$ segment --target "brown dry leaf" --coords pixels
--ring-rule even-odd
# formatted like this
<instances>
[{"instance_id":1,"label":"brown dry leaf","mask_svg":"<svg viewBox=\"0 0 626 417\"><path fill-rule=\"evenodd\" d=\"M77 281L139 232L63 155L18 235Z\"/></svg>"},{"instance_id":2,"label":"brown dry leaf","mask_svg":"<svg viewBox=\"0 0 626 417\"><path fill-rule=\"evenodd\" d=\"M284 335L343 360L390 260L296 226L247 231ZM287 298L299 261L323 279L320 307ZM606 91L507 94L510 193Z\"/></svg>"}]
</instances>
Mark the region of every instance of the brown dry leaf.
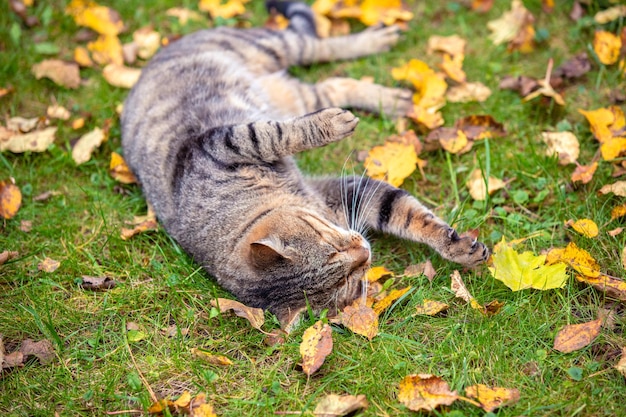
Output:
<instances>
[{"instance_id":1,"label":"brown dry leaf","mask_svg":"<svg viewBox=\"0 0 626 417\"><path fill-rule=\"evenodd\" d=\"M412 411L433 411L438 407L442 405L450 405L459 398L456 391L451 391L447 383L439 377L428 374L407 375L399 384L398 400Z\"/></svg>"},{"instance_id":2,"label":"brown dry leaf","mask_svg":"<svg viewBox=\"0 0 626 417\"><path fill-rule=\"evenodd\" d=\"M80 46L75 48L73 56L75 62L81 67L92 67L94 64L90 56L89 51L84 47Z\"/></svg>"},{"instance_id":3,"label":"brown dry leaf","mask_svg":"<svg viewBox=\"0 0 626 417\"><path fill-rule=\"evenodd\" d=\"M623 227L619 227L614 229L613 229L607 232L610 236L614 237L618 235L624 231L624 229Z\"/></svg>"},{"instance_id":4,"label":"brown dry leaf","mask_svg":"<svg viewBox=\"0 0 626 417\"><path fill-rule=\"evenodd\" d=\"M62 193L58 191L54 190L50 190L42 193L33 197L33 201L38 202L42 202L47 200L55 196L62 195Z\"/></svg>"},{"instance_id":5,"label":"brown dry leaf","mask_svg":"<svg viewBox=\"0 0 626 417\"><path fill-rule=\"evenodd\" d=\"M133 43L138 47L137 54L140 58L145 60L150 58L154 55L161 45L161 35L151 27L147 26L139 29L133 33Z\"/></svg>"},{"instance_id":6,"label":"brown dry leaf","mask_svg":"<svg viewBox=\"0 0 626 417\"><path fill-rule=\"evenodd\" d=\"M626 197L626 181L618 181L612 184L610 184L604 185L598 192L598 193L603 194L613 193L618 196L622 197Z\"/></svg>"},{"instance_id":7,"label":"brown dry leaf","mask_svg":"<svg viewBox=\"0 0 626 417\"><path fill-rule=\"evenodd\" d=\"M136 178L127 165L125 161L121 155L115 152L112 152L109 167L109 172L112 177L118 181L124 184L132 184L137 182Z\"/></svg>"},{"instance_id":8,"label":"brown dry leaf","mask_svg":"<svg viewBox=\"0 0 626 417\"><path fill-rule=\"evenodd\" d=\"M600 291L604 292L611 297L618 299L622 301L626 301L626 282L622 280L601 274L599 276L595 277L576 275L577 281L590 285Z\"/></svg>"},{"instance_id":9,"label":"brown dry leaf","mask_svg":"<svg viewBox=\"0 0 626 417\"><path fill-rule=\"evenodd\" d=\"M200 0L198 6L199 10L209 13L214 20L219 17L225 19L229 19L242 14L245 12L245 8L244 4L250 0L229 0L225 1L217 0Z\"/></svg>"},{"instance_id":10,"label":"brown dry leaf","mask_svg":"<svg viewBox=\"0 0 626 417\"><path fill-rule=\"evenodd\" d=\"M195 348L191 348L190 353L195 357L201 359L206 362L213 365L224 366L229 366L234 363L227 357L223 355L215 354L202 349Z\"/></svg>"},{"instance_id":11,"label":"brown dry leaf","mask_svg":"<svg viewBox=\"0 0 626 417\"><path fill-rule=\"evenodd\" d=\"M593 220L587 219L581 219L576 221L570 220L564 223L567 226L571 226L575 231L584 236L589 238L593 238L599 235L599 231L598 226Z\"/></svg>"},{"instance_id":12,"label":"brown dry leaf","mask_svg":"<svg viewBox=\"0 0 626 417\"><path fill-rule=\"evenodd\" d=\"M507 133L502 123L497 122L491 115L470 115L457 120L455 123L455 128L462 130L470 140L475 140L473 141L489 138L496 138L505 136Z\"/></svg>"},{"instance_id":13,"label":"brown dry leaf","mask_svg":"<svg viewBox=\"0 0 626 417\"><path fill-rule=\"evenodd\" d=\"M567 353L581 349L589 345L600 333L602 323L602 319L597 319L592 321L575 325L565 325L556 335L553 348L563 353Z\"/></svg>"},{"instance_id":14,"label":"brown dry leaf","mask_svg":"<svg viewBox=\"0 0 626 417\"><path fill-rule=\"evenodd\" d=\"M43 261L38 264L38 270L49 273L51 273L57 270L60 266L60 262L52 259L48 257L46 257Z\"/></svg>"},{"instance_id":15,"label":"brown dry leaf","mask_svg":"<svg viewBox=\"0 0 626 417\"><path fill-rule=\"evenodd\" d=\"M80 77L78 64L72 62L68 62L56 59L48 59L33 65L32 70L34 76L38 79L45 77L50 79L58 85L73 89L80 87Z\"/></svg>"},{"instance_id":16,"label":"brown dry leaf","mask_svg":"<svg viewBox=\"0 0 626 417\"><path fill-rule=\"evenodd\" d=\"M489 195L493 194L496 191L506 186L506 182L494 177L489 177L487 186L486 187L483 174L480 169L476 169L471 173L466 185L469 190L470 195L474 200L481 201L485 200L488 191Z\"/></svg>"},{"instance_id":17,"label":"brown dry leaf","mask_svg":"<svg viewBox=\"0 0 626 417\"><path fill-rule=\"evenodd\" d=\"M373 305L373 309L377 316L379 315L391 305L395 301L401 297L409 291L413 287L409 286L402 289L395 289L389 292L389 294L382 299L378 301Z\"/></svg>"},{"instance_id":18,"label":"brown dry leaf","mask_svg":"<svg viewBox=\"0 0 626 417\"><path fill-rule=\"evenodd\" d=\"M168 16L177 18L182 26L184 26L190 21L200 21L204 20L204 16L196 11L182 7L175 7L167 10L165 14Z\"/></svg>"},{"instance_id":19,"label":"brown dry leaf","mask_svg":"<svg viewBox=\"0 0 626 417\"><path fill-rule=\"evenodd\" d=\"M571 268L588 277L598 277L600 274L600 267L592 256L585 250L578 247L574 242L570 242L565 248L554 248L548 252L546 259L546 264L553 264L559 262L566 262Z\"/></svg>"},{"instance_id":20,"label":"brown dry leaf","mask_svg":"<svg viewBox=\"0 0 626 417\"><path fill-rule=\"evenodd\" d=\"M613 33L605 31L596 31L594 35L593 48L600 61L605 65L611 65L616 63L619 57L622 44L620 37L613 34Z\"/></svg>"},{"instance_id":21,"label":"brown dry leaf","mask_svg":"<svg viewBox=\"0 0 626 417\"><path fill-rule=\"evenodd\" d=\"M22 134L13 134L8 137L0 139L0 151L9 151L15 153L23 153L28 151L33 152L43 152L47 150L50 145L54 142L57 129L57 127L49 127L44 129Z\"/></svg>"},{"instance_id":22,"label":"brown dry leaf","mask_svg":"<svg viewBox=\"0 0 626 417\"><path fill-rule=\"evenodd\" d=\"M492 92L487 86L480 82L466 82L459 85L453 86L448 89L445 97L450 102L456 103L477 102L484 102L489 98Z\"/></svg>"},{"instance_id":23,"label":"brown dry leaf","mask_svg":"<svg viewBox=\"0 0 626 417\"><path fill-rule=\"evenodd\" d=\"M367 408L369 405L365 395L343 395L329 394L320 400L313 411L314 417L338 417L345 416L359 410Z\"/></svg>"},{"instance_id":24,"label":"brown dry leaf","mask_svg":"<svg viewBox=\"0 0 626 417\"><path fill-rule=\"evenodd\" d=\"M565 165L575 163L579 156L580 151L580 147L578 139L572 132L563 131L561 132L543 132L541 133L543 141L545 142L548 148L546 150L546 155L551 156L556 154L558 157L560 165Z\"/></svg>"},{"instance_id":25,"label":"brown dry leaf","mask_svg":"<svg viewBox=\"0 0 626 417\"><path fill-rule=\"evenodd\" d=\"M407 177L411 175L417 167L419 159L412 145L407 145L395 142L387 141L384 145L375 147L370 150L366 159L365 164L367 175L374 179L383 180L397 187L401 185Z\"/></svg>"},{"instance_id":26,"label":"brown dry leaf","mask_svg":"<svg viewBox=\"0 0 626 417\"><path fill-rule=\"evenodd\" d=\"M88 43L86 48L92 53L92 57L95 62L101 65L106 65L111 63L119 65L123 65L124 62L121 42L117 36L107 35L100 35L96 40Z\"/></svg>"},{"instance_id":27,"label":"brown dry leaf","mask_svg":"<svg viewBox=\"0 0 626 417\"><path fill-rule=\"evenodd\" d=\"M116 286L116 282L113 278L106 276L98 277L82 275L82 282L78 285L83 289L96 291L112 289Z\"/></svg>"},{"instance_id":28,"label":"brown dry leaf","mask_svg":"<svg viewBox=\"0 0 626 417\"><path fill-rule=\"evenodd\" d=\"M309 376L318 370L322 365L326 357L332 352L333 344L331 327L326 323L324 323L320 320L310 327L304 332L300 346L300 353L303 361L302 368L304 373Z\"/></svg>"},{"instance_id":29,"label":"brown dry leaf","mask_svg":"<svg viewBox=\"0 0 626 417\"><path fill-rule=\"evenodd\" d=\"M462 279L458 270L454 270L451 276L451 289L457 298L460 298L467 302L473 309L477 309L483 311L483 306L478 303L466 287Z\"/></svg>"},{"instance_id":30,"label":"brown dry leaf","mask_svg":"<svg viewBox=\"0 0 626 417\"><path fill-rule=\"evenodd\" d=\"M598 166L598 162L594 162L590 165L578 165L572 174L571 177L572 182L575 182L579 181L583 183L581 184L586 184L590 182Z\"/></svg>"},{"instance_id":31,"label":"brown dry leaf","mask_svg":"<svg viewBox=\"0 0 626 417\"><path fill-rule=\"evenodd\" d=\"M237 301L223 298L218 298L215 300L211 300L211 305L219 309L223 313L231 309L238 316L244 318L249 321L253 328L260 330L264 322L264 313L262 309L258 308L249 307Z\"/></svg>"},{"instance_id":32,"label":"brown dry leaf","mask_svg":"<svg viewBox=\"0 0 626 417\"><path fill-rule=\"evenodd\" d=\"M105 6L102 6L91 0L72 0L66 8L65 13L73 17L77 25L87 27L102 35L117 35L125 28L118 12Z\"/></svg>"},{"instance_id":33,"label":"brown dry leaf","mask_svg":"<svg viewBox=\"0 0 626 417\"><path fill-rule=\"evenodd\" d=\"M416 311L413 315L424 315L433 316L448 309L449 305L445 303L434 300L424 299L421 305L416 307Z\"/></svg>"},{"instance_id":34,"label":"brown dry leaf","mask_svg":"<svg viewBox=\"0 0 626 417\"><path fill-rule=\"evenodd\" d=\"M554 70L553 75L555 79L563 78L573 80L579 78L589 72L592 68L588 55L584 52L581 53L571 58L561 65Z\"/></svg>"},{"instance_id":35,"label":"brown dry leaf","mask_svg":"<svg viewBox=\"0 0 626 417\"><path fill-rule=\"evenodd\" d=\"M511 389L499 387L491 387L481 384L477 384L466 388L465 393L467 397L474 398L479 402L484 410L488 412L491 412L500 407L513 404L519 401L520 393L518 389Z\"/></svg>"},{"instance_id":36,"label":"brown dry leaf","mask_svg":"<svg viewBox=\"0 0 626 417\"><path fill-rule=\"evenodd\" d=\"M621 356L619 362L615 365L615 369L619 371L625 378L626 376L626 347L622 347L622 351Z\"/></svg>"},{"instance_id":37,"label":"brown dry leaf","mask_svg":"<svg viewBox=\"0 0 626 417\"><path fill-rule=\"evenodd\" d=\"M426 276L431 283L437 273L433 266L431 261L428 260L422 263L414 265L409 265L404 271L403 276L417 276L422 275Z\"/></svg>"},{"instance_id":38,"label":"brown dry leaf","mask_svg":"<svg viewBox=\"0 0 626 417\"><path fill-rule=\"evenodd\" d=\"M77 165L83 164L91 159L91 155L94 150L100 146L103 142L107 140L107 136L103 130L99 128L95 128L94 130L82 136L74 145L72 149L72 157Z\"/></svg>"},{"instance_id":39,"label":"brown dry leaf","mask_svg":"<svg viewBox=\"0 0 626 417\"><path fill-rule=\"evenodd\" d=\"M132 229L124 228L121 229L121 235L122 240L127 240L131 238L140 233L148 231L157 230L158 228L158 223L156 218L149 218L136 226Z\"/></svg>"},{"instance_id":40,"label":"brown dry leaf","mask_svg":"<svg viewBox=\"0 0 626 417\"><path fill-rule=\"evenodd\" d=\"M55 356L53 347L51 342L45 339L35 342L30 339L24 339L20 347L19 351L26 357L30 356L34 356L38 358L41 364L45 364L50 362Z\"/></svg>"},{"instance_id":41,"label":"brown dry leaf","mask_svg":"<svg viewBox=\"0 0 626 417\"><path fill-rule=\"evenodd\" d=\"M538 80L530 77L524 76L519 76L515 77L509 76L504 76L499 84L499 89L505 89L512 90L518 92L521 96L525 96L536 90L539 86Z\"/></svg>"},{"instance_id":42,"label":"brown dry leaf","mask_svg":"<svg viewBox=\"0 0 626 417\"><path fill-rule=\"evenodd\" d=\"M6 251L0 252L0 265L2 265L8 261L14 259L20 254L16 251L8 251L4 250Z\"/></svg>"},{"instance_id":43,"label":"brown dry leaf","mask_svg":"<svg viewBox=\"0 0 626 417\"><path fill-rule=\"evenodd\" d=\"M68 120L71 116L71 112L64 107L58 104L53 104L47 108L46 113L47 117L53 119Z\"/></svg>"},{"instance_id":44,"label":"brown dry leaf","mask_svg":"<svg viewBox=\"0 0 626 417\"><path fill-rule=\"evenodd\" d=\"M7 86L9 87L0 87L0 98L12 93L15 91L15 88L11 86Z\"/></svg>"},{"instance_id":45,"label":"brown dry leaf","mask_svg":"<svg viewBox=\"0 0 626 417\"><path fill-rule=\"evenodd\" d=\"M370 340L374 338L378 333L378 316L374 310L366 305L358 298L353 304L345 307L341 314L341 323L355 333L366 337Z\"/></svg>"},{"instance_id":46,"label":"brown dry leaf","mask_svg":"<svg viewBox=\"0 0 626 417\"><path fill-rule=\"evenodd\" d=\"M4 180L0 181L0 217L7 219L14 217L21 207L22 198L22 194L19 188L15 183L14 178Z\"/></svg>"},{"instance_id":47,"label":"brown dry leaf","mask_svg":"<svg viewBox=\"0 0 626 417\"><path fill-rule=\"evenodd\" d=\"M268 346L274 346L283 345L286 341L288 334L287 332L281 329L274 329L269 331L264 339L264 344Z\"/></svg>"},{"instance_id":48,"label":"brown dry leaf","mask_svg":"<svg viewBox=\"0 0 626 417\"><path fill-rule=\"evenodd\" d=\"M488 22L487 27L492 32L489 37L495 45L497 45L508 42L515 42L509 45L509 50L518 49L522 52L530 52L533 46L527 44L527 38L530 31L534 36L534 30L532 26L534 19L533 15L525 8L521 0L513 0L511 3L511 10L504 13L500 18Z\"/></svg>"},{"instance_id":49,"label":"brown dry leaf","mask_svg":"<svg viewBox=\"0 0 626 417\"><path fill-rule=\"evenodd\" d=\"M133 87L138 80L141 74L141 69L137 68L133 68L112 63L105 66L102 73L106 81L112 86L129 89Z\"/></svg>"},{"instance_id":50,"label":"brown dry leaf","mask_svg":"<svg viewBox=\"0 0 626 417\"><path fill-rule=\"evenodd\" d=\"M434 52L441 52L446 53L452 56L464 55L467 41L458 35L444 36L433 35L429 37L427 44L427 53L430 54Z\"/></svg>"}]
</instances>

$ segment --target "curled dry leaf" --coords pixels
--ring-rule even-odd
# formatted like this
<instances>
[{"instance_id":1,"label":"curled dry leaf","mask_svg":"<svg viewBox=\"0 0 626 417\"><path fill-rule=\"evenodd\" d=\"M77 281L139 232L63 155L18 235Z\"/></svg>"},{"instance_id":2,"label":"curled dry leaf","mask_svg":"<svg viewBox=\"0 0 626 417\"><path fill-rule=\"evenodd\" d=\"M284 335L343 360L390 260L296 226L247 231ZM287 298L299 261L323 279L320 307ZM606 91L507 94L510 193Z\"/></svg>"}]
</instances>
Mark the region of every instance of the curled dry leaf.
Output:
<instances>
[{"instance_id":1,"label":"curled dry leaf","mask_svg":"<svg viewBox=\"0 0 626 417\"><path fill-rule=\"evenodd\" d=\"M626 301L626 282L620 279L601 274L600 276L594 277L576 275L576 280L589 285L600 291L605 292L609 296L618 299L622 301Z\"/></svg>"},{"instance_id":2,"label":"curled dry leaf","mask_svg":"<svg viewBox=\"0 0 626 417\"><path fill-rule=\"evenodd\" d=\"M316 417L338 417L345 416L359 410L367 408L369 405L365 395L343 395L329 394L320 400L313 411L313 415Z\"/></svg>"},{"instance_id":3,"label":"curled dry leaf","mask_svg":"<svg viewBox=\"0 0 626 417\"><path fill-rule=\"evenodd\" d=\"M43 261L38 264L38 270L49 273L51 273L57 270L60 266L60 262L52 259L48 257L46 257Z\"/></svg>"},{"instance_id":4,"label":"curled dry leaf","mask_svg":"<svg viewBox=\"0 0 626 417\"><path fill-rule=\"evenodd\" d=\"M28 151L33 152L43 152L47 150L50 145L54 142L57 129L57 127L49 127L41 130L38 130L23 134L12 134L7 137L2 137L0 140L0 151L9 151L15 153L23 153Z\"/></svg>"},{"instance_id":5,"label":"curled dry leaf","mask_svg":"<svg viewBox=\"0 0 626 417\"><path fill-rule=\"evenodd\" d=\"M190 353L195 357L201 359L206 362L213 365L224 366L229 366L234 363L227 357L223 355L215 354L205 350L196 348L191 348Z\"/></svg>"},{"instance_id":6,"label":"curled dry leaf","mask_svg":"<svg viewBox=\"0 0 626 417\"><path fill-rule=\"evenodd\" d=\"M429 260L422 263L414 265L409 265L404 271L403 275L408 276L417 276L422 275L426 276L431 283L437 273L433 266L431 261Z\"/></svg>"},{"instance_id":7,"label":"curled dry leaf","mask_svg":"<svg viewBox=\"0 0 626 417\"><path fill-rule=\"evenodd\" d=\"M304 332L300 346L300 353L303 361L302 366L303 372L309 376L318 370L324 362L326 357L332 352L333 344L331 327L326 323L324 323L320 320L310 327Z\"/></svg>"},{"instance_id":8,"label":"curled dry leaf","mask_svg":"<svg viewBox=\"0 0 626 417\"><path fill-rule=\"evenodd\" d=\"M92 152L102 144L107 138L107 136L103 130L99 128L95 128L94 130L80 137L74 145L72 149L72 157L77 165L83 164L91 159Z\"/></svg>"},{"instance_id":9,"label":"curled dry leaf","mask_svg":"<svg viewBox=\"0 0 626 417\"><path fill-rule=\"evenodd\" d=\"M438 314L448 309L449 305L445 303L434 300L424 299L421 305L417 306L414 315L424 315L433 316Z\"/></svg>"},{"instance_id":10,"label":"curled dry leaf","mask_svg":"<svg viewBox=\"0 0 626 417\"><path fill-rule=\"evenodd\" d=\"M534 99L534 98L542 96L553 99L558 105L564 106L565 102L563 98L559 93L555 91L551 84L550 80L552 71L553 63L552 57L550 58L544 79L538 80L537 81L538 88L527 95L523 97L523 101L529 101Z\"/></svg>"},{"instance_id":11,"label":"curled dry leaf","mask_svg":"<svg viewBox=\"0 0 626 417\"><path fill-rule=\"evenodd\" d=\"M418 374L416 375L408 375L399 383L398 400L412 411L433 411L438 407L442 405L450 405L459 398L456 391L451 391L448 384L442 378L428 374Z\"/></svg>"},{"instance_id":12,"label":"curled dry leaf","mask_svg":"<svg viewBox=\"0 0 626 417\"><path fill-rule=\"evenodd\" d=\"M411 175L417 167L419 159L413 146L394 142L387 141L384 145L375 147L370 150L368 156L365 161L366 174L372 178L385 181L397 187L401 185L407 177Z\"/></svg>"},{"instance_id":13,"label":"curled dry leaf","mask_svg":"<svg viewBox=\"0 0 626 417\"><path fill-rule=\"evenodd\" d=\"M6 251L0 252L0 265L2 265L8 261L17 258L20 254L16 251L8 251L4 250Z\"/></svg>"},{"instance_id":14,"label":"curled dry leaf","mask_svg":"<svg viewBox=\"0 0 626 417\"><path fill-rule=\"evenodd\" d=\"M444 36L433 35L429 37L427 44L427 53L431 54L434 52L441 52L446 53L452 56L462 55L465 53L465 49L467 41L458 35Z\"/></svg>"},{"instance_id":15,"label":"curled dry leaf","mask_svg":"<svg viewBox=\"0 0 626 417\"><path fill-rule=\"evenodd\" d=\"M564 131L560 132L543 132L541 133L543 141L545 142L547 146L546 155L551 156L556 154L558 157L560 165L565 165L575 163L579 156L580 150L579 142L576 136L571 132Z\"/></svg>"},{"instance_id":16,"label":"curled dry leaf","mask_svg":"<svg viewBox=\"0 0 626 417\"><path fill-rule=\"evenodd\" d=\"M54 357L54 350L52 344L49 340L44 339L36 342L30 339L25 339L22 343L20 347L20 351L25 357L32 356L30 355L37 357L42 364L49 363Z\"/></svg>"},{"instance_id":17,"label":"curled dry leaf","mask_svg":"<svg viewBox=\"0 0 626 417\"><path fill-rule=\"evenodd\" d=\"M474 398L480 403L482 408L487 412L491 412L500 407L513 404L519 401L520 393L518 389L511 389L499 387L491 387L481 384L477 384L466 388L465 393L467 397Z\"/></svg>"},{"instance_id":18,"label":"curled dry leaf","mask_svg":"<svg viewBox=\"0 0 626 417\"><path fill-rule=\"evenodd\" d=\"M593 238L599 235L599 231L598 226L593 220L587 219L581 219L576 221L568 220L564 225L572 227L575 231L584 236L589 238Z\"/></svg>"},{"instance_id":19,"label":"curled dry leaf","mask_svg":"<svg viewBox=\"0 0 626 417\"><path fill-rule=\"evenodd\" d=\"M132 184L137 182L136 178L127 165L125 161L121 155L115 152L111 152L111 158L109 168L109 172L112 177L118 181L124 184Z\"/></svg>"},{"instance_id":20,"label":"curled dry leaf","mask_svg":"<svg viewBox=\"0 0 626 417\"><path fill-rule=\"evenodd\" d=\"M7 219L14 217L21 207L22 198L22 194L18 186L14 182L13 178L0 181L0 217Z\"/></svg>"},{"instance_id":21,"label":"curled dry leaf","mask_svg":"<svg viewBox=\"0 0 626 417\"><path fill-rule=\"evenodd\" d=\"M460 298L468 303L474 309L482 310L483 308L475 299L471 294L465 285L462 279L458 270L454 270L451 276L451 289L457 298Z\"/></svg>"},{"instance_id":22,"label":"curled dry leaf","mask_svg":"<svg viewBox=\"0 0 626 417\"><path fill-rule=\"evenodd\" d=\"M211 301L211 305L219 309L223 313L231 309L238 316L247 319L252 327L260 330L264 322L264 313L262 309L258 308L249 307L237 301L223 298L218 298Z\"/></svg>"},{"instance_id":23,"label":"curled dry leaf","mask_svg":"<svg viewBox=\"0 0 626 417\"><path fill-rule=\"evenodd\" d=\"M138 234L148 231L158 230L158 223L156 218L149 218L137 225L133 229L123 228L122 227L120 237L121 235L122 240L127 240L133 237Z\"/></svg>"},{"instance_id":24,"label":"curled dry leaf","mask_svg":"<svg viewBox=\"0 0 626 417\"><path fill-rule=\"evenodd\" d=\"M493 194L496 191L506 186L505 182L497 178L490 176L486 187L483 175L480 169L476 169L471 173L466 185L469 190L470 195L474 200L481 201L485 200L488 191L489 195Z\"/></svg>"},{"instance_id":25,"label":"curled dry leaf","mask_svg":"<svg viewBox=\"0 0 626 417\"><path fill-rule=\"evenodd\" d=\"M80 79L79 68L77 64L73 62L68 62L56 59L48 59L32 66L32 72L37 79L48 78L58 85L73 89L80 87Z\"/></svg>"},{"instance_id":26,"label":"curled dry leaf","mask_svg":"<svg viewBox=\"0 0 626 417\"><path fill-rule=\"evenodd\" d=\"M578 165L572 174L571 177L572 182L582 182L582 184L586 184L590 182L598 166L598 162L594 162L589 165Z\"/></svg>"},{"instance_id":27,"label":"curled dry leaf","mask_svg":"<svg viewBox=\"0 0 626 417\"><path fill-rule=\"evenodd\" d=\"M567 353L581 349L589 345L600 333L602 323L602 319L597 319L592 321L580 324L564 326L557 334L554 341L554 349L564 353Z\"/></svg>"},{"instance_id":28,"label":"curled dry leaf","mask_svg":"<svg viewBox=\"0 0 626 417\"><path fill-rule=\"evenodd\" d=\"M89 52L86 47L79 46L74 49L73 60L81 67L86 67L84 68L93 67L94 63L91 58Z\"/></svg>"},{"instance_id":29,"label":"curled dry leaf","mask_svg":"<svg viewBox=\"0 0 626 417\"><path fill-rule=\"evenodd\" d=\"M112 63L105 66L102 73L106 81L112 86L129 89L133 87L138 80L141 74L141 69L137 68L133 68L122 65Z\"/></svg>"},{"instance_id":30,"label":"curled dry leaf","mask_svg":"<svg viewBox=\"0 0 626 417\"><path fill-rule=\"evenodd\" d=\"M106 276L101 277L97 277L82 275L82 281L79 285L82 289L98 291L99 290L107 290L116 287L116 281L110 277Z\"/></svg>"}]
</instances>

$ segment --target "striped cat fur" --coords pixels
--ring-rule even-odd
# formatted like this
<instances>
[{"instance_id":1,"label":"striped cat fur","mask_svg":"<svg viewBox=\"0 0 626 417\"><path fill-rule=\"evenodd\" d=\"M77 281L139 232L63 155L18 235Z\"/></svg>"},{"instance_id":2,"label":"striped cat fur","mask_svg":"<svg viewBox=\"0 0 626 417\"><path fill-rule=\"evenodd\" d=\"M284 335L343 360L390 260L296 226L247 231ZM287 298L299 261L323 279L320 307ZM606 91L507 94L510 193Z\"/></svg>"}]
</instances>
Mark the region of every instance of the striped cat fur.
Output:
<instances>
[{"instance_id":1,"label":"striped cat fur","mask_svg":"<svg viewBox=\"0 0 626 417\"><path fill-rule=\"evenodd\" d=\"M384 232L429 245L447 259L469 267L485 261L489 252L484 244L460 235L405 191L365 177L305 178L299 171L291 155L312 148L323 146L351 135L359 121L346 107L395 116L405 114L411 105L412 92L347 78L332 78L313 84L304 83L286 74L290 66L356 58L389 50L399 39L399 28L379 26L343 37L317 38L311 9L298 2L268 2L290 20L286 30L220 28L195 32L165 47L150 61L126 100L122 116L122 140L125 157L165 230L224 287L246 304L270 310L285 324L308 304L318 311L327 307L332 314L364 293L362 278L371 264L370 245L360 232L366 229Z\"/></svg>"}]
</instances>

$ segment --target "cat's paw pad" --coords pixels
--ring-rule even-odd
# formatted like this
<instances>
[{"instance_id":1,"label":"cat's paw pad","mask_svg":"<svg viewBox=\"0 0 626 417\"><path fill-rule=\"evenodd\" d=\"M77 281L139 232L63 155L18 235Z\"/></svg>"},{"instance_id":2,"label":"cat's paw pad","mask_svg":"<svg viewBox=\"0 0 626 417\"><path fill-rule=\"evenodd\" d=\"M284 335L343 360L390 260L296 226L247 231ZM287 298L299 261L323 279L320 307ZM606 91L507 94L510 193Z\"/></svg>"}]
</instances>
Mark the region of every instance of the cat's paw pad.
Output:
<instances>
[{"instance_id":1,"label":"cat's paw pad","mask_svg":"<svg viewBox=\"0 0 626 417\"><path fill-rule=\"evenodd\" d=\"M319 120L317 126L323 136L329 141L337 141L351 135L354 131L359 121L359 120L354 114L347 110L339 108L328 108L320 111L315 114Z\"/></svg>"},{"instance_id":2,"label":"cat's paw pad","mask_svg":"<svg viewBox=\"0 0 626 417\"><path fill-rule=\"evenodd\" d=\"M464 266L475 266L486 261L488 259L490 252L486 245L474 238L469 236L459 236L457 232L451 228L448 231L448 237L450 240L449 259Z\"/></svg>"}]
</instances>

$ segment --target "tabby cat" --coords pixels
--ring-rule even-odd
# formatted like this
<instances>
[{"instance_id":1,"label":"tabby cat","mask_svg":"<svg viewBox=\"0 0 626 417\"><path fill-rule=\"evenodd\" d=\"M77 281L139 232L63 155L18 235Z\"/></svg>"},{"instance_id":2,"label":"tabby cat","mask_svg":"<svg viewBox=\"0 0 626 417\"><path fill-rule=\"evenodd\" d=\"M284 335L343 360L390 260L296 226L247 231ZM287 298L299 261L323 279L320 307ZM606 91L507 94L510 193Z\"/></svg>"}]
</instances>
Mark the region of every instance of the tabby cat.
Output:
<instances>
[{"instance_id":1,"label":"tabby cat","mask_svg":"<svg viewBox=\"0 0 626 417\"><path fill-rule=\"evenodd\" d=\"M282 32L262 28L242 29L223 27L193 33L162 49L143 70L140 79L127 97L122 116L123 153L165 230L225 288L247 305L271 310L284 324L308 304L318 311L327 307L332 314L363 294L363 277L371 262L370 243L358 232L367 229L385 232L429 245L447 259L470 267L484 261L489 256L485 245L469 237L462 237L405 191L365 177L305 178L297 169L292 154L341 140L353 133L359 120L343 106L394 116L405 114L411 105L411 92L347 78L334 78L308 85L286 74L290 66L353 58L386 51L399 40L398 27L374 27L357 34L322 39L317 37L312 12L305 4L290 2L268 2L268 6L276 9L289 19L289 27Z\"/></svg>"}]
</instances>

